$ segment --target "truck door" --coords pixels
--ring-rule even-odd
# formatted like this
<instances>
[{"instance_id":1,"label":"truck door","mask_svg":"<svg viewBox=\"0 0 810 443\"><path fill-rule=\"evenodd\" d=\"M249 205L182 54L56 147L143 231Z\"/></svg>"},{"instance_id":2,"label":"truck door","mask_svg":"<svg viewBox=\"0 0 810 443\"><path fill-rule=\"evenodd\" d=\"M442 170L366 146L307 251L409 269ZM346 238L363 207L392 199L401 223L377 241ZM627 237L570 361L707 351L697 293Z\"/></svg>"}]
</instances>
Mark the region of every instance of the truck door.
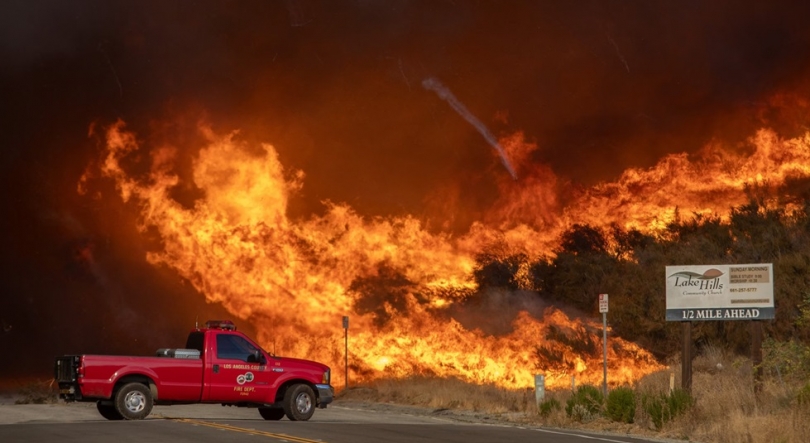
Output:
<instances>
[{"instance_id":1,"label":"truck door","mask_svg":"<svg viewBox=\"0 0 810 443\"><path fill-rule=\"evenodd\" d=\"M258 403L272 402L272 399L268 399L276 374L264 364L256 359L257 350L265 361L267 357L262 350L240 335L235 333L221 331L215 334L216 348L213 353L211 371L208 378L210 382L209 401L228 403L237 403L241 402Z\"/></svg>"}]
</instances>

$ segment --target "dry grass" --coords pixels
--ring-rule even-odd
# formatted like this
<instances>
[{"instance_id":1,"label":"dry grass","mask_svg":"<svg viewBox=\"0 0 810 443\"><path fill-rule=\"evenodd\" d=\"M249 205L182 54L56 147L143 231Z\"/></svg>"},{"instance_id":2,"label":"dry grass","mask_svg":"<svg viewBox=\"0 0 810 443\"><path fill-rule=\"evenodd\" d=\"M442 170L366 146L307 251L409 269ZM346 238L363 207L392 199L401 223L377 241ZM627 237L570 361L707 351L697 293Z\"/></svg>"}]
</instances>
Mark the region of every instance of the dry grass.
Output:
<instances>
[{"instance_id":1,"label":"dry grass","mask_svg":"<svg viewBox=\"0 0 810 443\"><path fill-rule=\"evenodd\" d=\"M796 396L805 385L800 381L787 382L777 377L764 377L761 391L755 395L753 370L750 360L738 357L732 357L722 352L705 353L693 361L693 395L696 400L696 405L688 416L673 423L668 432L681 434L695 440L716 443L760 442L787 443L807 442L810 438L810 405L800 405Z\"/></svg>"},{"instance_id":2,"label":"dry grass","mask_svg":"<svg viewBox=\"0 0 810 443\"><path fill-rule=\"evenodd\" d=\"M49 404L58 402L58 390L54 379L48 380L28 380L17 385L12 389L15 404ZM9 388L4 389L8 390Z\"/></svg>"},{"instance_id":3,"label":"dry grass","mask_svg":"<svg viewBox=\"0 0 810 443\"><path fill-rule=\"evenodd\" d=\"M481 412L507 420L553 427L578 428L616 433L652 436L710 443L806 443L810 440L810 405L797 402L797 394L810 380L788 382L778 377L765 377L760 394L753 393L753 369L749 359L733 356L722 350L709 347L693 361L693 382L692 391L696 405L688 412L664 424L661 430L656 430L638 402L634 424L615 423L601 416L584 423L573 421L564 411L566 402L571 396L570 390L547 392L546 398L556 399L561 406L544 416L540 415L533 390L513 391L491 386L477 386L453 379L440 379L417 377L400 380L381 380L369 385L350 389L339 394L338 399L385 402L426 407L436 410L448 409ZM674 362L668 370L652 374L639 381L634 387L637 393L667 393L670 387L670 374L675 374L675 386L680 387L680 363Z\"/></svg>"},{"instance_id":4,"label":"dry grass","mask_svg":"<svg viewBox=\"0 0 810 443\"><path fill-rule=\"evenodd\" d=\"M513 391L490 385L473 385L454 378L444 379L415 376L407 379L379 380L369 385L349 389L340 393L339 398L353 400L385 402L426 407L434 409L455 409L494 414L501 414L513 412L525 412L533 407L536 413L533 390Z\"/></svg>"}]
</instances>

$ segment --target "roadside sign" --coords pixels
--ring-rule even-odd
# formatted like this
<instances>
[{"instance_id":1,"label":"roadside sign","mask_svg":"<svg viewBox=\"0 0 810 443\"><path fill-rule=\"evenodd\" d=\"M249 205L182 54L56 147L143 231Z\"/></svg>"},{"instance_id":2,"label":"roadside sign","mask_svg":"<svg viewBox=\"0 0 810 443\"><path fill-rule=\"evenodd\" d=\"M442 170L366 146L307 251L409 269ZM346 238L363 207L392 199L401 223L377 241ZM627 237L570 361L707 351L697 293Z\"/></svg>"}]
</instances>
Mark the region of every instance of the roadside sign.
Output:
<instances>
[{"instance_id":1,"label":"roadside sign","mask_svg":"<svg viewBox=\"0 0 810 443\"><path fill-rule=\"evenodd\" d=\"M666 266L666 321L749 320L775 319L773 266L770 262L760 264L705 265L693 266Z\"/></svg>"},{"instance_id":2,"label":"roadside sign","mask_svg":"<svg viewBox=\"0 0 810 443\"><path fill-rule=\"evenodd\" d=\"M599 312L602 313L607 313L608 311L608 294L599 294Z\"/></svg>"}]
</instances>

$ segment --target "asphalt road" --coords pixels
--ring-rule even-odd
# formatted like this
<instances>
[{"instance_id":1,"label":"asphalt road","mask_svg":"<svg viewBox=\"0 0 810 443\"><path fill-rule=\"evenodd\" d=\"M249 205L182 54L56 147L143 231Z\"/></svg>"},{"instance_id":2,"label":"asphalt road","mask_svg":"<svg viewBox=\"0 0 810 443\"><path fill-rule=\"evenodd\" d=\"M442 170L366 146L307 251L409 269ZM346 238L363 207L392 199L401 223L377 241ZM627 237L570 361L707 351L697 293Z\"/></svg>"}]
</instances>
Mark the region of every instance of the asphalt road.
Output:
<instances>
[{"instance_id":1,"label":"asphalt road","mask_svg":"<svg viewBox=\"0 0 810 443\"><path fill-rule=\"evenodd\" d=\"M324 410L317 410L314 417L308 422L274 421L263 421L256 410L207 405L156 407L148 419L140 421L106 421L99 416L93 404L82 403L67 404L61 403L49 405L0 405L0 442L57 442L61 443L80 442L95 443L160 442L227 443L233 442L360 443L402 443L425 442L452 443L479 443L528 441L540 443L640 443L652 440L551 429L521 427L511 425L462 422L456 419L333 405Z\"/></svg>"}]
</instances>

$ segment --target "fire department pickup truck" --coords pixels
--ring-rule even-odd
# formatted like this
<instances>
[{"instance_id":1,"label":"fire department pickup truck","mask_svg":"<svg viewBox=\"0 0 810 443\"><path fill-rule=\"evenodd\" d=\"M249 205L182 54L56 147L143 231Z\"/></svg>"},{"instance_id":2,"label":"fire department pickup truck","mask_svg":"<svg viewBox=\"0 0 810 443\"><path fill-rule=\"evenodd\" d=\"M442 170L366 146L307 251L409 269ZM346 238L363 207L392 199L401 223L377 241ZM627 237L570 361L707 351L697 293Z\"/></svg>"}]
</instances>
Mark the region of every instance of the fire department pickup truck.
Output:
<instances>
[{"instance_id":1,"label":"fire department pickup truck","mask_svg":"<svg viewBox=\"0 0 810 443\"><path fill-rule=\"evenodd\" d=\"M243 407L256 407L264 420L279 420L285 415L291 420L307 420L311 418L316 407L325 408L333 399L329 367L313 361L281 357L269 354L239 331L231 321L208 321L204 327L191 330L184 349L158 349L156 357L84 355L70 355L56 358L55 378L59 385L60 397L66 401L96 402L99 413L109 420L136 420L148 417L154 405L209 403Z\"/></svg>"}]
</instances>

